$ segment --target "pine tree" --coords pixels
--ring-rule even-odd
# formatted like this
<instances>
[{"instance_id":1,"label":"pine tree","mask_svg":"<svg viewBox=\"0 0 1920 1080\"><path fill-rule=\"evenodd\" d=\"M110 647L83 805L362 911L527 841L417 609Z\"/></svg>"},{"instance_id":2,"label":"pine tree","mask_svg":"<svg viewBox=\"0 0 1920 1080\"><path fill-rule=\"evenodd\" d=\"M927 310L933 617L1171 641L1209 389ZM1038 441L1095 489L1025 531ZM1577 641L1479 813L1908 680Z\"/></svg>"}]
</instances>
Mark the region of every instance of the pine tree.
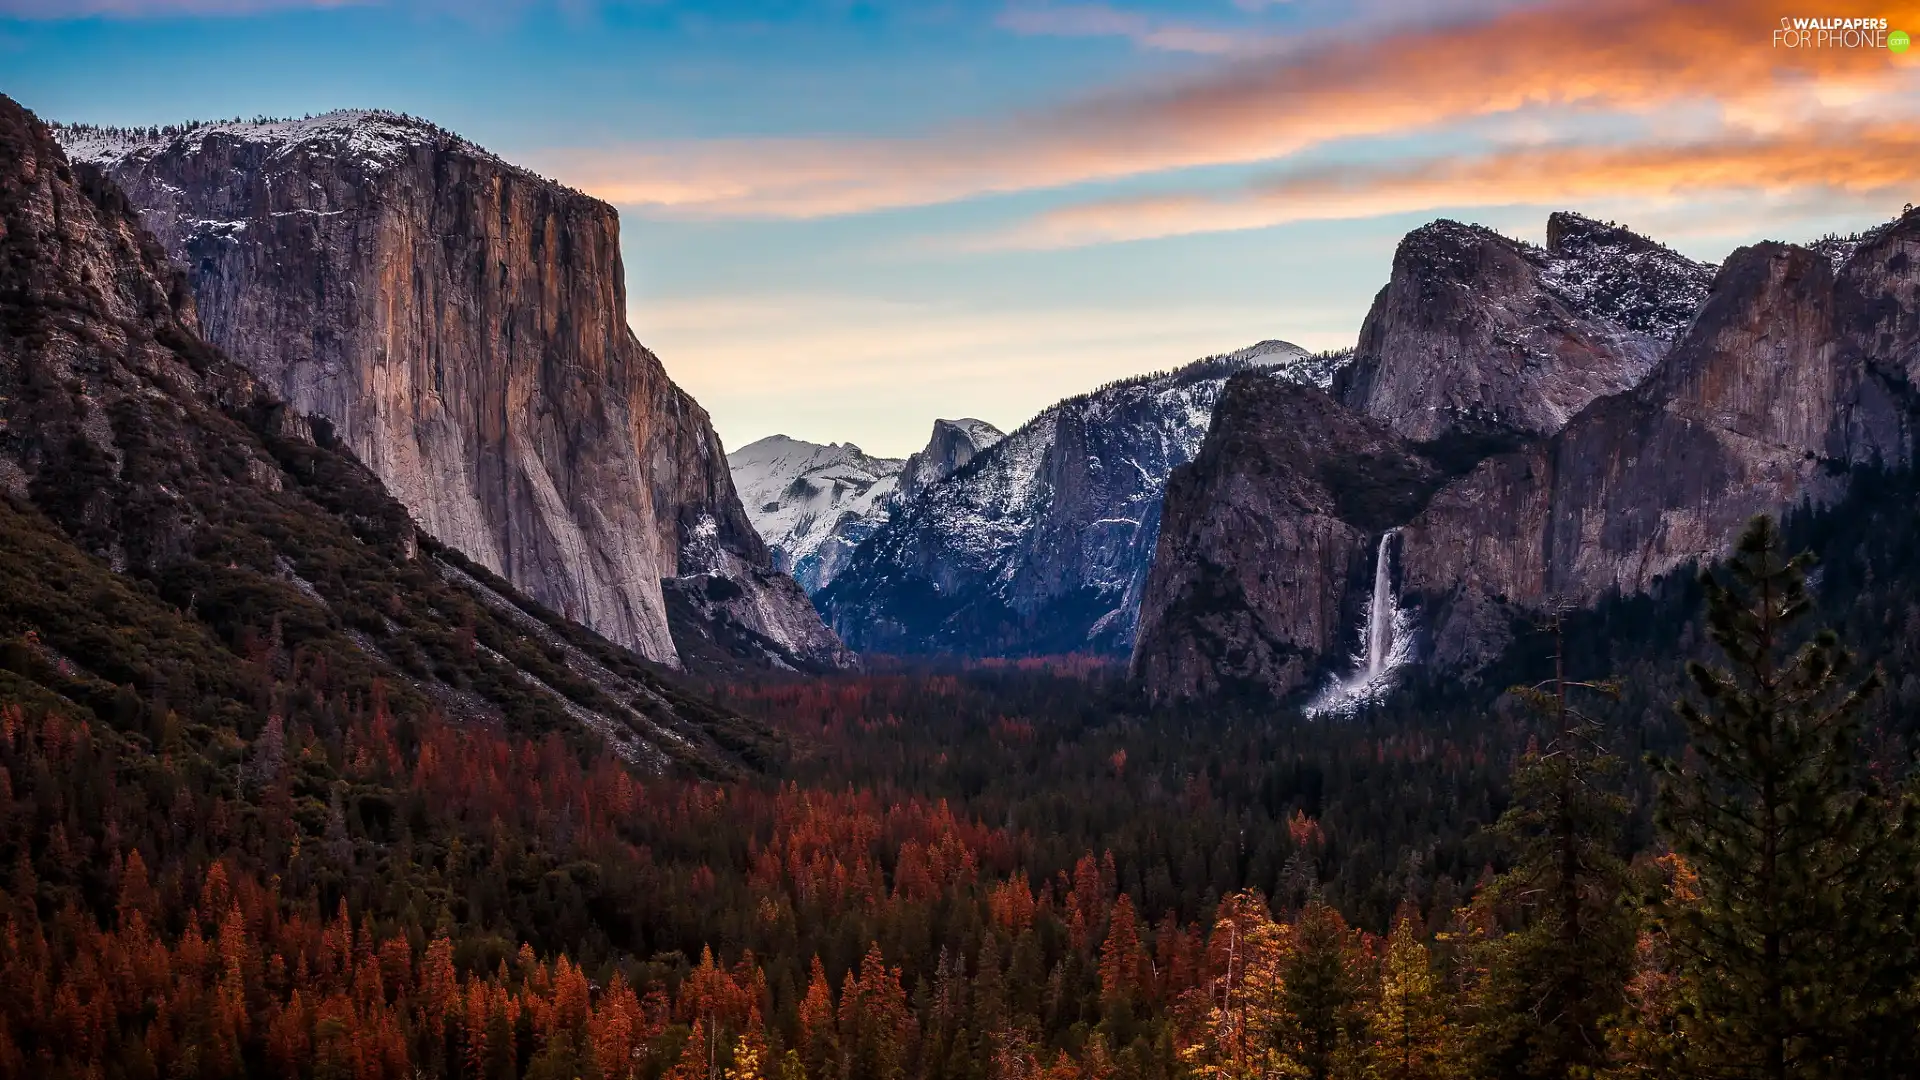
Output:
<instances>
[{"instance_id":1,"label":"pine tree","mask_svg":"<svg viewBox=\"0 0 1920 1080\"><path fill-rule=\"evenodd\" d=\"M1852 685L1851 658L1831 631L1820 631L1794 646L1813 604L1804 579L1811 555L1783 558L1775 524L1760 516L1741 535L1723 582L1711 572L1702 575L1710 637L1726 657L1726 671L1691 662L1687 670L1698 698L1677 704L1692 739L1685 762L1665 760L1656 823L1698 878L1698 902L1670 906L1663 915L1684 982L1678 1017L1692 1074L1763 1079L1915 1075L1913 995L1915 971L1914 803L1886 798L1859 774L1857 743L1860 710L1882 681L1877 670Z\"/></svg>"},{"instance_id":2,"label":"pine tree","mask_svg":"<svg viewBox=\"0 0 1920 1080\"><path fill-rule=\"evenodd\" d=\"M1455 1034L1450 1024L1445 993L1433 970L1432 961L1413 913L1403 911L1388 940L1377 1001L1369 1028L1371 1038L1366 1073L1370 1080L1446 1080L1459 1075L1455 1051Z\"/></svg>"},{"instance_id":3,"label":"pine tree","mask_svg":"<svg viewBox=\"0 0 1920 1080\"><path fill-rule=\"evenodd\" d=\"M1628 817L1627 801L1611 788L1621 763L1601 747L1597 723L1569 703L1569 692L1579 688L1614 695L1609 684L1571 681L1566 677L1564 640L1557 614L1551 626L1557 642L1554 678L1537 686L1516 688L1514 694L1552 728L1547 743L1530 743L1514 773L1514 800L1492 831L1513 850L1517 860L1477 900L1511 925L1511 931L1484 943L1486 975L1477 1004L1477 1043L1481 1070L1490 1077L1548 1080L1587 1075L1607 1062L1606 1020L1620 1010L1635 958L1637 917L1627 902L1631 877L1617 847Z\"/></svg>"},{"instance_id":4,"label":"pine tree","mask_svg":"<svg viewBox=\"0 0 1920 1080\"><path fill-rule=\"evenodd\" d=\"M1360 949L1355 935L1337 911L1316 896L1301 912L1293 928L1292 950L1281 965L1286 1016L1282 1024L1288 1056L1299 1065L1303 1075L1314 1080L1349 1075L1365 1042L1366 1017L1360 968Z\"/></svg>"}]
</instances>

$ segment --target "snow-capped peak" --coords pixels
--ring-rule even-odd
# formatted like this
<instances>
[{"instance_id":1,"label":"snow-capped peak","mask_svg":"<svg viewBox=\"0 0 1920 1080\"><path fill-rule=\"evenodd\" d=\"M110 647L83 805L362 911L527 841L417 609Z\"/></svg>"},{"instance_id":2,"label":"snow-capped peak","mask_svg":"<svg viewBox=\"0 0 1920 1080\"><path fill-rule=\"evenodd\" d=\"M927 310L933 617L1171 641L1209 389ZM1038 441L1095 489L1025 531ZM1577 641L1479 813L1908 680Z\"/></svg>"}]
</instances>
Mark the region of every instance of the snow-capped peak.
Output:
<instances>
[{"instance_id":1,"label":"snow-capped peak","mask_svg":"<svg viewBox=\"0 0 1920 1080\"><path fill-rule=\"evenodd\" d=\"M733 480L749 519L772 550L777 567L789 571L810 594L826 586L856 545L886 520L903 460L869 456L852 443L820 444L776 434L744 446L727 457Z\"/></svg>"},{"instance_id":2,"label":"snow-capped peak","mask_svg":"<svg viewBox=\"0 0 1920 1080\"><path fill-rule=\"evenodd\" d=\"M1008 653L1124 650L1129 644L1158 528L1160 505L1169 473L1198 453L1222 389L1233 375L1251 371L1324 386L1341 355L1314 356L1287 342L1271 341L1169 370L1111 382L1087 393L1061 400L983 450L944 480L910 493L903 475L900 499L887 526L861 547L818 604L848 641L878 652ZM935 427L936 445L944 432L959 433L950 423Z\"/></svg>"}]
</instances>

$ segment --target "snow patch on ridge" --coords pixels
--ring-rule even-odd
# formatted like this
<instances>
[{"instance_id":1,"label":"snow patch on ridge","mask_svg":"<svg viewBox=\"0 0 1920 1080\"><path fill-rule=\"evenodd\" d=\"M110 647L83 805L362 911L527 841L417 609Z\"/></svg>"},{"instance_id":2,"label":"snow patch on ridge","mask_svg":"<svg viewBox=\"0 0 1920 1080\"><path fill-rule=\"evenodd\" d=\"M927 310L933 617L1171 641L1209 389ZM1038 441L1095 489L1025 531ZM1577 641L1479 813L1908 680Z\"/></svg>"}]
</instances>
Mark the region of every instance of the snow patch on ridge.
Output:
<instances>
[{"instance_id":1,"label":"snow patch on ridge","mask_svg":"<svg viewBox=\"0 0 1920 1080\"><path fill-rule=\"evenodd\" d=\"M734 483L751 523L770 547L777 568L792 574L810 594L828 585L854 547L886 521L904 460L869 456L852 443L824 445L777 435L750 444L726 456Z\"/></svg>"}]
</instances>

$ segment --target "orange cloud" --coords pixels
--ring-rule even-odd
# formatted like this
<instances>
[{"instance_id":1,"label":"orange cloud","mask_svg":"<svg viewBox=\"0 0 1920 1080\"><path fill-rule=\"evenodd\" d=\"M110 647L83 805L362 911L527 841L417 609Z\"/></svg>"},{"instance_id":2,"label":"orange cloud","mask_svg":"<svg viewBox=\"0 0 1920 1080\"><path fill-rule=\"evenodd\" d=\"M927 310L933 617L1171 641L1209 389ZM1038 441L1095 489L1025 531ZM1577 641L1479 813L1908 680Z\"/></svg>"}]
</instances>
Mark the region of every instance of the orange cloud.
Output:
<instances>
[{"instance_id":1,"label":"orange cloud","mask_svg":"<svg viewBox=\"0 0 1920 1080\"><path fill-rule=\"evenodd\" d=\"M1903 123L1794 132L1778 136L1670 146L1528 148L1476 158L1420 161L1383 168L1322 171L1285 178L1229 195L1177 195L1110 200L1054 211L972 246L983 249L1053 248L1272 226L1303 221L1367 217L1442 208L1529 204L1558 205L1601 199L1665 200L1743 192L1774 198L1813 195L1858 201L1913 197L1920 189L1920 132Z\"/></svg>"},{"instance_id":2,"label":"orange cloud","mask_svg":"<svg viewBox=\"0 0 1920 1080\"><path fill-rule=\"evenodd\" d=\"M1626 113L1654 119L1683 104L1708 103L1739 119L1742 104L1804 93L1868 100L1913 85L1914 65L1880 51L1775 49L1770 32L1790 10L1783 0L1569 0L1438 28L1418 28L1243 59L1173 85L1124 90L1029 115L904 138L689 141L550 155L542 166L611 201L667 208L690 215L811 217L944 202L990 194L1116 179L1188 167L1269 161L1338 140L1425 132L1523 110ZM1897 25L1920 25L1920 5L1909 0L1886 14Z\"/></svg>"}]
</instances>

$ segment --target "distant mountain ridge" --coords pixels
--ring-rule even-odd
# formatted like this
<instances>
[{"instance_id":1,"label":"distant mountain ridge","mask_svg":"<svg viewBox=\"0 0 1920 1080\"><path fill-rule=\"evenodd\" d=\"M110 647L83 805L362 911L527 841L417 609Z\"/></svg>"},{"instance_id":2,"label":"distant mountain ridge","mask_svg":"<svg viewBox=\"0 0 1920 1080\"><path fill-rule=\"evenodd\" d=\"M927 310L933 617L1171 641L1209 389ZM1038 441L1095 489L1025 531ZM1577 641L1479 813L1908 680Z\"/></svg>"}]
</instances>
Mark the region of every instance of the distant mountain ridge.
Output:
<instances>
[{"instance_id":1,"label":"distant mountain ridge","mask_svg":"<svg viewBox=\"0 0 1920 1080\"><path fill-rule=\"evenodd\" d=\"M959 420L936 419L927 447L902 460L869 456L852 443L819 444L777 435L753 442L728 455L729 468L750 519L768 545L777 568L792 574L809 594L817 594L832 582L857 547L887 522L898 506L954 472L1004 435L987 422L967 417Z\"/></svg>"},{"instance_id":2,"label":"distant mountain ridge","mask_svg":"<svg viewBox=\"0 0 1920 1080\"><path fill-rule=\"evenodd\" d=\"M854 659L820 620L797 584L777 569L741 506L708 416L628 329L617 214L612 207L504 161L456 135L417 119L380 111L343 111L295 120L225 122L133 131L75 127L58 132L72 154L107 171L189 279L206 335L302 411L322 416L432 534L560 612L661 663L679 664L684 653L807 670L847 667Z\"/></svg>"},{"instance_id":3,"label":"distant mountain ridge","mask_svg":"<svg viewBox=\"0 0 1920 1080\"><path fill-rule=\"evenodd\" d=\"M1016 655L1077 652L1124 653L1131 644L1140 594L1159 524L1161 494L1169 471L1192 458L1204 437L1222 386L1236 372L1259 370L1287 380L1326 386L1341 357L1315 356L1289 343L1272 340L1232 354L1208 358L1176 370L1121 380L1052 405L940 482L901 502L888 523L858 548L834 582L814 599L834 627L857 650L903 654Z\"/></svg>"},{"instance_id":4,"label":"distant mountain ridge","mask_svg":"<svg viewBox=\"0 0 1920 1080\"><path fill-rule=\"evenodd\" d=\"M884 522L905 460L871 457L852 444L819 444L777 435L752 442L727 455L730 469L749 519L769 546L776 568L789 572L811 595L830 582L853 549Z\"/></svg>"}]
</instances>

